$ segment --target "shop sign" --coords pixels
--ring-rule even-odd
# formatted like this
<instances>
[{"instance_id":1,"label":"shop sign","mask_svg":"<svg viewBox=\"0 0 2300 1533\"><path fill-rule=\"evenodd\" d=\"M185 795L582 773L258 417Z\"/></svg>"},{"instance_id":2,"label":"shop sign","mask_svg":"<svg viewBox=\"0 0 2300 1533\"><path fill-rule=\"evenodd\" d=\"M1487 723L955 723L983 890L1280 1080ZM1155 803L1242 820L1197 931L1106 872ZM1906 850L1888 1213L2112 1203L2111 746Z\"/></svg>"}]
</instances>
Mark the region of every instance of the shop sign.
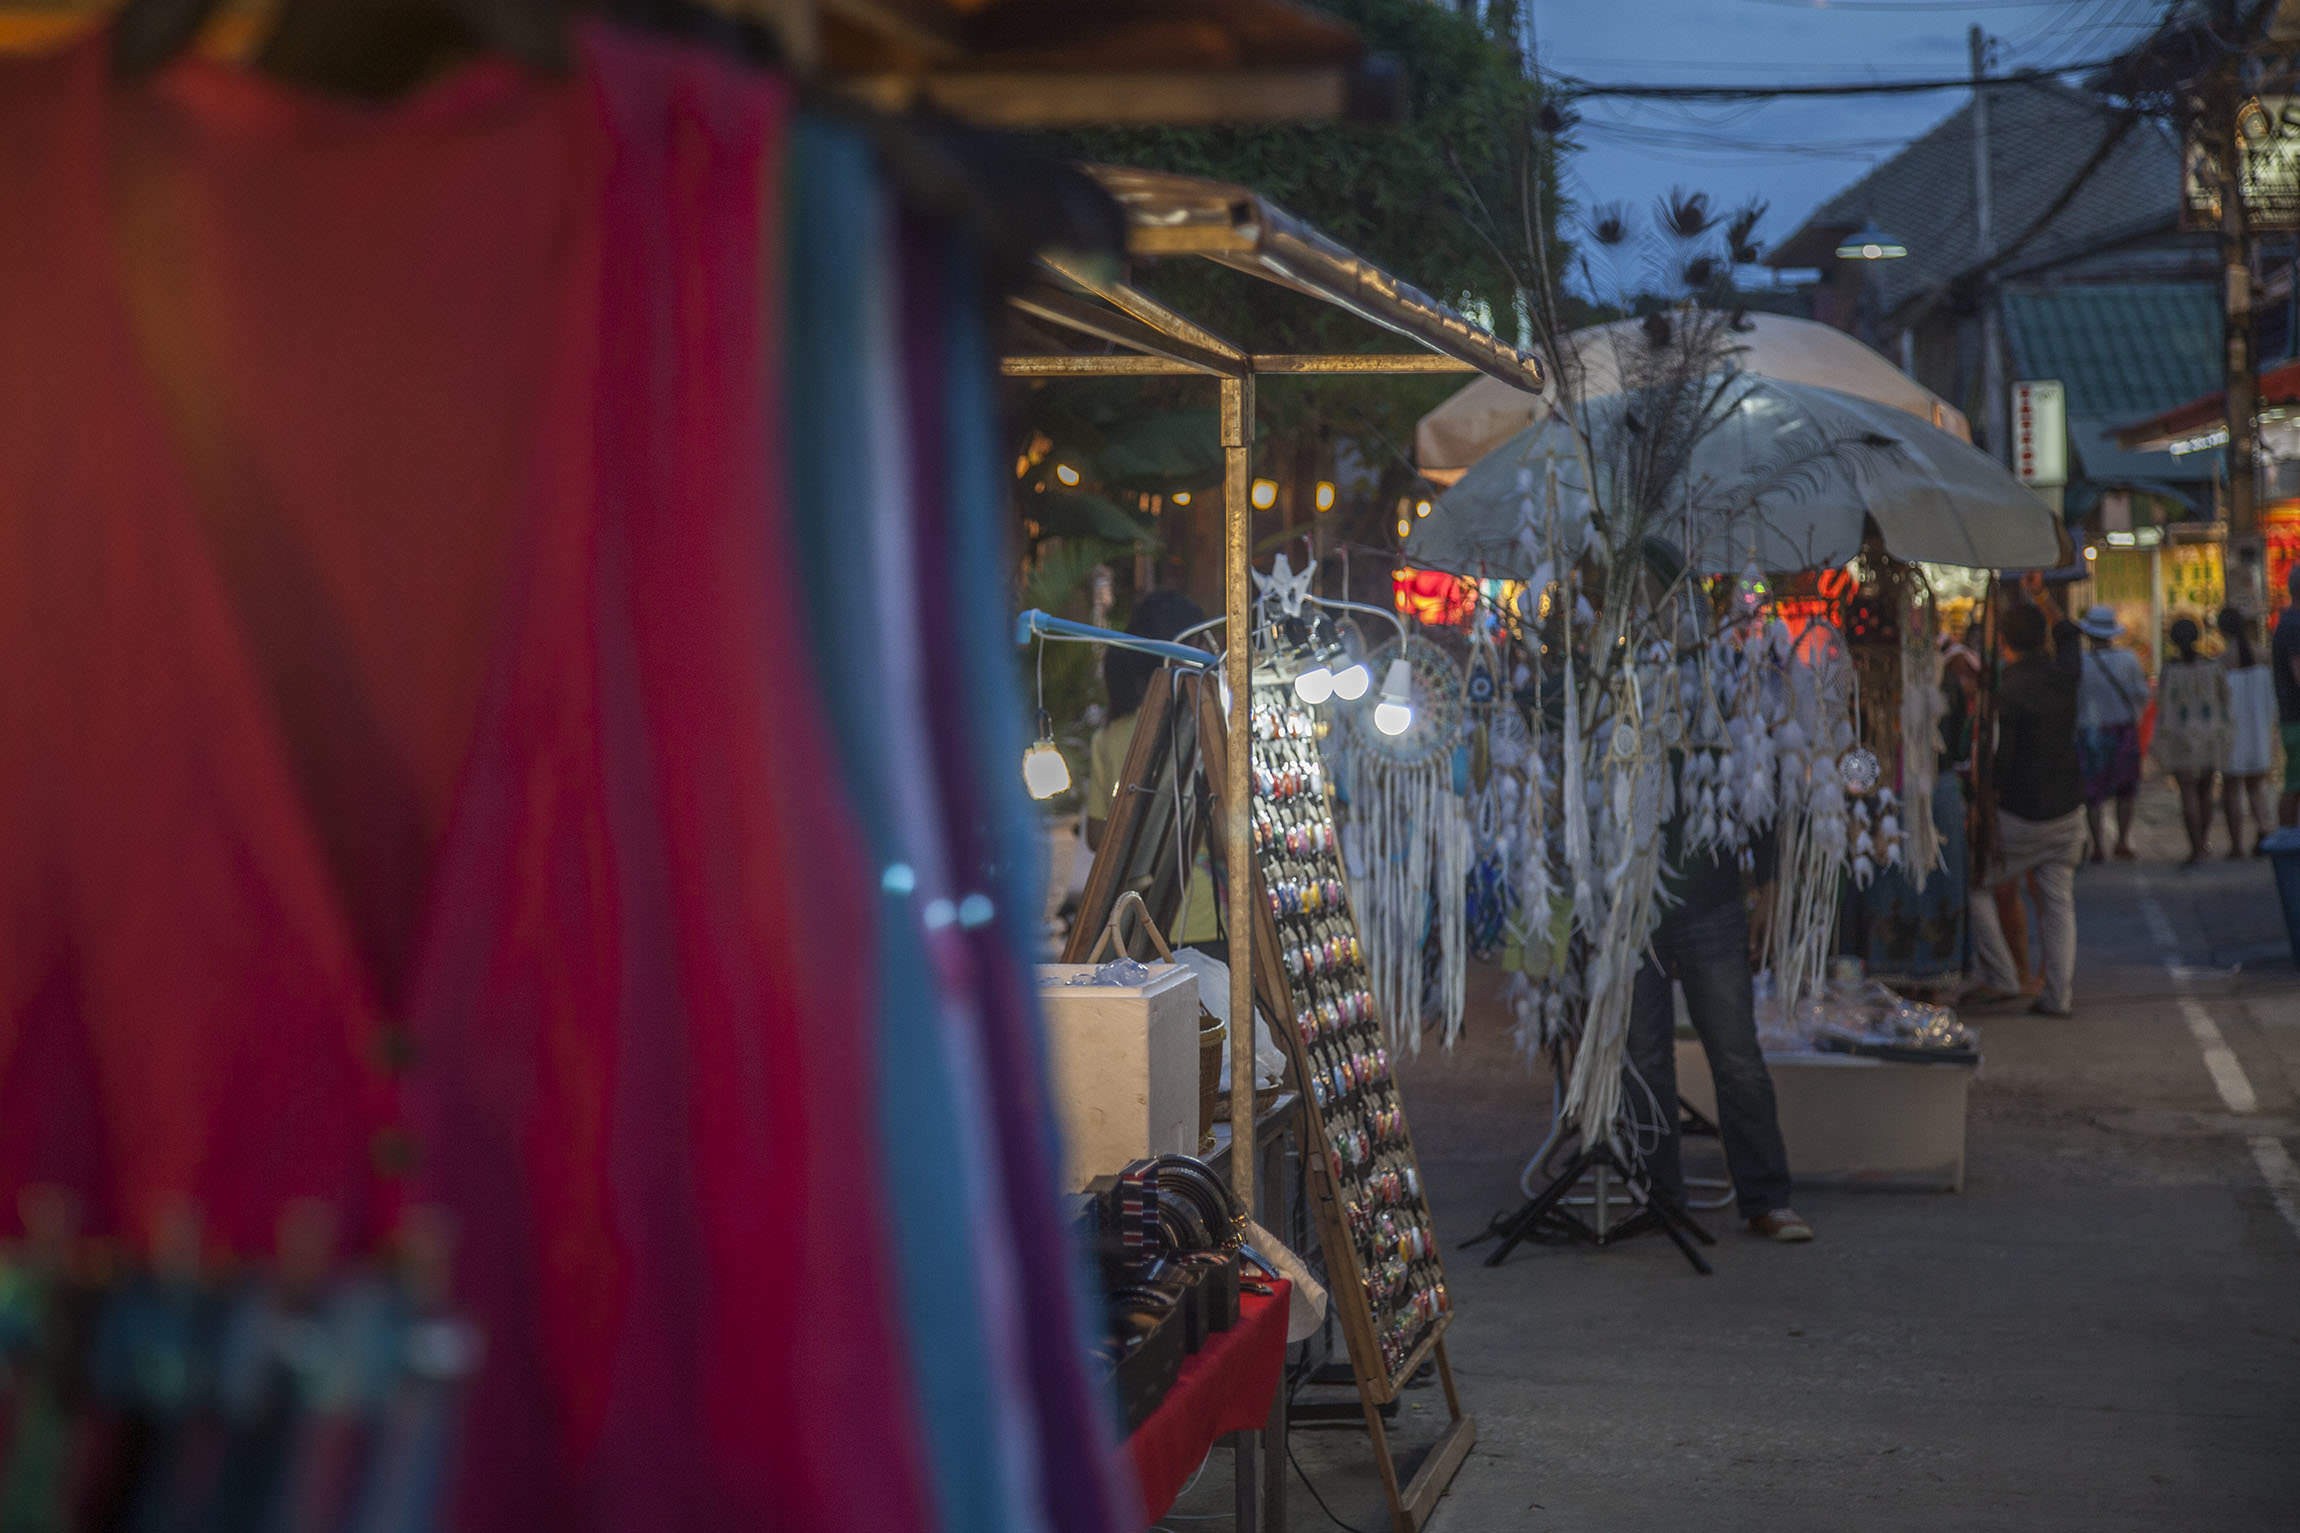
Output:
<instances>
[{"instance_id":1,"label":"shop sign","mask_svg":"<svg viewBox=\"0 0 2300 1533\"><path fill-rule=\"evenodd\" d=\"M2247 100L2238 116L2238 177L2248 226L2254 230L2288 230L2300 228L2300 96L2265 94ZM2182 221L2190 230L2219 230L2222 221L2223 192L2228 182L2217 147L2192 135L2184 146Z\"/></svg>"},{"instance_id":2,"label":"shop sign","mask_svg":"<svg viewBox=\"0 0 2300 1533\"><path fill-rule=\"evenodd\" d=\"M2068 463L2065 394L2063 383L2052 380L2025 380L2013 384L2012 406L2015 471L2021 482L2038 488L2064 486L2068 483Z\"/></svg>"}]
</instances>

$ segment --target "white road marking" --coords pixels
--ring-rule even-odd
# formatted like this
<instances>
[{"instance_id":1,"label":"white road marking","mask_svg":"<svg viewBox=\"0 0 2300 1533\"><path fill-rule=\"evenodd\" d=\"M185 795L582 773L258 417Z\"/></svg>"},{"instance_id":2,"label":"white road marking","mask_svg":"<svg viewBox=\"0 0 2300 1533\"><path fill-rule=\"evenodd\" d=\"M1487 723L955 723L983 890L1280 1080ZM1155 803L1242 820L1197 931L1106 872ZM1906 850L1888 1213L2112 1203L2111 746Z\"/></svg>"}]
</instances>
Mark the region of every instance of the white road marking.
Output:
<instances>
[{"instance_id":1,"label":"white road marking","mask_svg":"<svg viewBox=\"0 0 2300 1533\"><path fill-rule=\"evenodd\" d=\"M2165 966L2173 984L2176 1001L2190 1033L2199 1046L2205 1066L2229 1111L2240 1116L2258 1112L2258 1097L2236 1056L2202 1002L2190 990L2191 970L2177 962L2177 937L2168 915L2153 895L2143 894L2140 912L2152 938L2165 950ZM2248 1143L2277 1209L2296 1233L2300 1235L2300 1169L2279 1139L2271 1136L2253 1136Z\"/></svg>"},{"instance_id":2,"label":"white road marking","mask_svg":"<svg viewBox=\"0 0 2300 1533\"><path fill-rule=\"evenodd\" d=\"M2205 1066L2225 1104L2232 1113L2249 1116L2258 1110L2257 1096L2241 1065L2203 1005L2192 995L2181 993L2176 999L2189 1030L2199 1045Z\"/></svg>"},{"instance_id":3,"label":"white road marking","mask_svg":"<svg viewBox=\"0 0 2300 1533\"><path fill-rule=\"evenodd\" d=\"M2279 1139L2264 1136L2251 1139L2251 1149L2278 1209L2296 1232L2300 1232L2300 1169Z\"/></svg>"}]
</instances>

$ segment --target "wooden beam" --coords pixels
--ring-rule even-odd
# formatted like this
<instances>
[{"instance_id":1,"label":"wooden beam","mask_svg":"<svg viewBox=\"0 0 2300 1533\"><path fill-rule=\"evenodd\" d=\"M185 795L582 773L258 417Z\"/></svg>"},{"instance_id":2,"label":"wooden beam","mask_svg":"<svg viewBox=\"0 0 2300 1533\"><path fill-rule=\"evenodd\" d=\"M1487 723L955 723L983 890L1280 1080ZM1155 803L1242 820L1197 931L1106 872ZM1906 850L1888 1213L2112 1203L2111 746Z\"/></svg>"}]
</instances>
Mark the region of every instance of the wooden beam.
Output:
<instances>
[{"instance_id":1,"label":"wooden beam","mask_svg":"<svg viewBox=\"0 0 2300 1533\"><path fill-rule=\"evenodd\" d=\"M1004 376L1025 378L1147 376L1204 376L1205 369L1168 358L1128 354L1078 355L1040 354L1011 356L1001 359L1000 370Z\"/></svg>"},{"instance_id":2,"label":"wooden beam","mask_svg":"<svg viewBox=\"0 0 2300 1533\"><path fill-rule=\"evenodd\" d=\"M1014 129L1108 126L1201 126L1335 120L1345 115L1351 75L1345 67L1300 70L1138 71L1064 74L993 70L854 77L836 84L884 110L901 111L922 100L977 125Z\"/></svg>"},{"instance_id":3,"label":"wooden beam","mask_svg":"<svg viewBox=\"0 0 2300 1533\"><path fill-rule=\"evenodd\" d=\"M1472 373L1482 371L1469 361L1438 353L1378 353L1321 355L1256 353L1251 358L1252 370L1259 374L1361 374L1388 375Z\"/></svg>"},{"instance_id":4,"label":"wooden beam","mask_svg":"<svg viewBox=\"0 0 2300 1533\"><path fill-rule=\"evenodd\" d=\"M1010 306L1023 313L1135 351L1181 363L1193 370L1218 376L1239 370L1235 362L1171 337L1133 317L1044 283L1034 283L1009 297Z\"/></svg>"},{"instance_id":5,"label":"wooden beam","mask_svg":"<svg viewBox=\"0 0 2300 1533\"><path fill-rule=\"evenodd\" d=\"M1250 359L1244 349L1121 281L1101 275L1087 263L1065 255L1042 252L1038 264L1072 286L1094 296L1166 338L1219 360L1226 368L1243 373Z\"/></svg>"}]
</instances>

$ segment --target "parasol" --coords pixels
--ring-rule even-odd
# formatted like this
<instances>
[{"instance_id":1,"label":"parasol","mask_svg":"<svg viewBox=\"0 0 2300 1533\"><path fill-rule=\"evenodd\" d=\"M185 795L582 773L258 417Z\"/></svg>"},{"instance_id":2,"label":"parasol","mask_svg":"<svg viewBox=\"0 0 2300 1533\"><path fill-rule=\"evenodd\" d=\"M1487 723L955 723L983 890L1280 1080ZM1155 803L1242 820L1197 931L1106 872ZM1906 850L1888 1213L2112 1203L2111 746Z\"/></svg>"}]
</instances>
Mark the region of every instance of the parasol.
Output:
<instances>
[{"instance_id":1,"label":"parasol","mask_svg":"<svg viewBox=\"0 0 2300 1533\"><path fill-rule=\"evenodd\" d=\"M1665 532L1699 573L1736 573L1752 561L1773 572L1841 565L1860 551L1867 523L1875 523L1887 552L1900 559L1994 569L2049 567L2061 559L2061 531L2048 506L1986 454L1903 410L1837 391L1773 378L1741 376L1723 420L1694 448L1682 488L1689 506L1685 521ZM1414 525L1403 554L1413 565L1456 572L1530 579L1539 561L1532 532L1555 475L1560 515L1576 521L1589 505L1572 436L1560 423L1545 418L1488 453ZM1621 433L1637 430L1633 395L1612 394L1585 406L1592 452L1599 467L1624 456Z\"/></svg>"}]
</instances>

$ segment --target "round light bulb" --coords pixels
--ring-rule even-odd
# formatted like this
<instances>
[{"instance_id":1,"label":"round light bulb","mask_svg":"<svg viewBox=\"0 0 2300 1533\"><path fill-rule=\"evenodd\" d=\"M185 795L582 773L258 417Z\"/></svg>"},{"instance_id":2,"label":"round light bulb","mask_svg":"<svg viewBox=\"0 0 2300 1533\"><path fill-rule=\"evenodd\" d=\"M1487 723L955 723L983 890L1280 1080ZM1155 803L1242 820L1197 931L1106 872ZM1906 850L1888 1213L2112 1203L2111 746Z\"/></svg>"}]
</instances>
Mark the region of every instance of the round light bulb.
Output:
<instances>
[{"instance_id":1,"label":"round light bulb","mask_svg":"<svg viewBox=\"0 0 2300 1533\"><path fill-rule=\"evenodd\" d=\"M1064 486L1077 486L1081 480L1081 475L1077 469L1067 464L1058 464L1055 469L1055 476Z\"/></svg>"},{"instance_id":2,"label":"round light bulb","mask_svg":"<svg viewBox=\"0 0 2300 1533\"><path fill-rule=\"evenodd\" d=\"M1370 673L1364 662L1354 662L1333 675L1332 687L1333 695L1345 701L1355 701L1366 693L1371 683Z\"/></svg>"},{"instance_id":3,"label":"round light bulb","mask_svg":"<svg viewBox=\"0 0 2300 1533\"><path fill-rule=\"evenodd\" d=\"M1177 491L1170 497L1174 505L1181 507L1188 507L1192 501L1192 493L1187 491Z\"/></svg>"},{"instance_id":4,"label":"round light bulb","mask_svg":"<svg viewBox=\"0 0 2300 1533\"><path fill-rule=\"evenodd\" d=\"M1433 504L1427 499L1416 501L1414 511L1417 518L1425 518L1431 514Z\"/></svg>"},{"instance_id":5,"label":"round light bulb","mask_svg":"<svg viewBox=\"0 0 2300 1533\"><path fill-rule=\"evenodd\" d=\"M1336 502L1337 490L1333 483L1320 481L1316 484L1314 495L1315 509L1320 513L1331 511Z\"/></svg>"},{"instance_id":6,"label":"round light bulb","mask_svg":"<svg viewBox=\"0 0 2300 1533\"><path fill-rule=\"evenodd\" d=\"M1275 505L1279 488L1275 482L1267 479L1257 479L1252 481L1250 488L1250 502L1255 509L1267 510Z\"/></svg>"},{"instance_id":7,"label":"round light bulb","mask_svg":"<svg viewBox=\"0 0 2300 1533\"><path fill-rule=\"evenodd\" d=\"M1027 790L1034 799L1047 799L1066 791L1072 783L1066 761L1057 747L1049 740L1040 740L1025 751L1022 763L1024 781Z\"/></svg>"},{"instance_id":8,"label":"round light bulb","mask_svg":"<svg viewBox=\"0 0 2300 1533\"><path fill-rule=\"evenodd\" d=\"M1322 662L1298 673L1293 682L1298 699L1306 705L1315 706L1325 703L1335 690L1335 678L1329 668Z\"/></svg>"},{"instance_id":9,"label":"round light bulb","mask_svg":"<svg viewBox=\"0 0 2300 1533\"><path fill-rule=\"evenodd\" d=\"M1411 664L1406 659L1391 661L1387 670L1379 701L1374 709L1373 720L1377 731L1388 736L1396 736L1404 733L1412 724L1411 691Z\"/></svg>"}]
</instances>

